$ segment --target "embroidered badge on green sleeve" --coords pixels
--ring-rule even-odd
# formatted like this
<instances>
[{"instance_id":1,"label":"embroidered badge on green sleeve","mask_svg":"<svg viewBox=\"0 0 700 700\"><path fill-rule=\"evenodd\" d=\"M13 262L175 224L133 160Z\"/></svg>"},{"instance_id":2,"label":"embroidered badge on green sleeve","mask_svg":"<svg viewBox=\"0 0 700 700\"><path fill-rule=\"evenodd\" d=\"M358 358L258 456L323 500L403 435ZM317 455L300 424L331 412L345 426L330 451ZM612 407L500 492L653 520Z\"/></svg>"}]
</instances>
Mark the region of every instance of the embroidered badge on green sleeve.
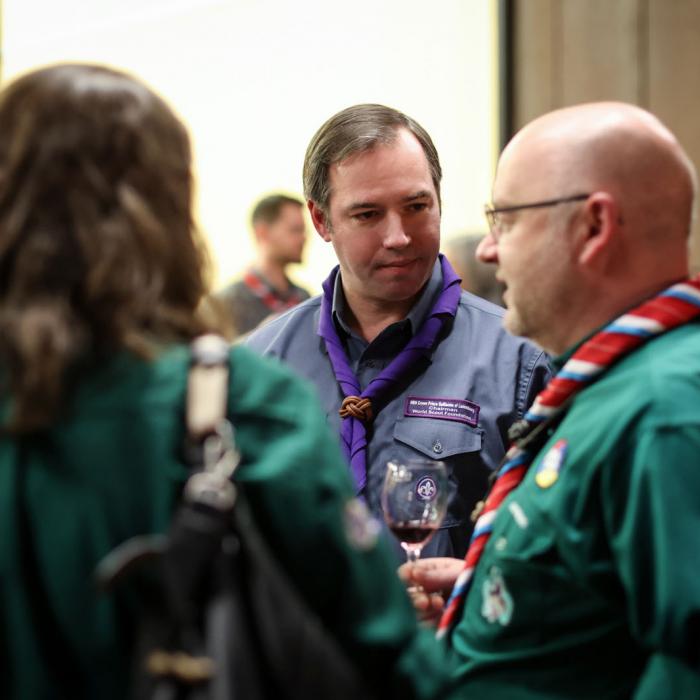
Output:
<instances>
[{"instance_id":1,"label":"embroidered badge on green sleeve","mask_svg":"<svg viewBox=\"0 0 700 700\"><path fill-rule=\"evenodd\" d=\"M344 511L344 527L346 539L352 548L362 551L366 551L371 549L376 545L381 528L379 523L370 513L364 502L359 499L355 498L346 503Z\"/></svg>"},{"instance_id":2,"label":"embroidered badge on green sleeve","mask_svg":"<svg viewBox=\"0 0 700 700\"><path fill-rule=\"evenodd\" d=\"M557 480L562 466L565 460L568 447L568 442L564 439L560 439L552 446L543 459L537 470L535 477L536 484L542 488L550 488Z\"/></svg>"},{"instance_id":3,"label":"embroidered badge on green sleeve","mask_svg":"<svg viewBox=\"0 0 700 700\"><path fill-rule=\"evenodd\" d=\"M514 606L512 597L507 589L505 581L499 568L494 566L489 571L488 577L484 582L482 588L482 603L481 612L483 617L490 623L498 623L504 626L510 623Z\"/></svg>"}]
</instances>

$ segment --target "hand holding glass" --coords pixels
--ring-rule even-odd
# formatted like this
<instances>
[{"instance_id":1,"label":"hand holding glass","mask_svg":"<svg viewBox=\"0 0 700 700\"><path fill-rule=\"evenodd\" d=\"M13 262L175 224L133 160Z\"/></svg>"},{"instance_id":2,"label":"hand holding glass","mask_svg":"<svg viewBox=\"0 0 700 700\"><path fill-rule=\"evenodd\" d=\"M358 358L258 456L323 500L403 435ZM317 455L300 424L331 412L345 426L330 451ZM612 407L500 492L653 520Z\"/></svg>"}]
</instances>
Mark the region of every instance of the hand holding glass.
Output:
<instances>
[{"instance_id":1,"label":"hand holding glass","mask_svg":"<svg viewBox=\"0 0 700 700\"><path fill-rule=\"evenodd\" d=\"M428 460L408 460L388 462L382 493L382 506L386 523L400 542L409 562L414 562L419 559L421 551L440 525L446 513L448 498L448 482L446 468L443 462Z\"/></svg>"}]
</instances>

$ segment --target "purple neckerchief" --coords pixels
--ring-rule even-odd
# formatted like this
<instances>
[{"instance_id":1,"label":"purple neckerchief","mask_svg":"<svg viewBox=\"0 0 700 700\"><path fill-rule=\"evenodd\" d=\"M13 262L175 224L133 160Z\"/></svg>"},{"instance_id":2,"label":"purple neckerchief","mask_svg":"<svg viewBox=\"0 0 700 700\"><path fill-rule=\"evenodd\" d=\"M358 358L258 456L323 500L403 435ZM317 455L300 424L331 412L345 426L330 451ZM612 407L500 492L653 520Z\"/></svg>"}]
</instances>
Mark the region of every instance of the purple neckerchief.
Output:
<instances>
[{"instance_id":1,"label":"purple neckerchief","mask_svg":"<svg viewBox=\"0 0 700 700\"><path fill-rule=\"evenodd\" d=\"M430 357L446 321L455 316L461 295L460 280L445 257L441 253L439 257L442 273L442 288L440 294L425 320L407 344L381 373L371 381L362 393L357 379L350 366L346 352L338 335L332 315L333 293L339 266L335 267L322 285L323 290L318 331L318 335L324 339L329 358L336 378L345 396L358 396L371 399L375 416L381 410L383 398L398 383L402 381L419 357ZM366 455L366 428L363 422L353 417L342 418L340 433L342 448L351 466L359 494L363 491L367 480Z\"/></svg>"}]
</instances>

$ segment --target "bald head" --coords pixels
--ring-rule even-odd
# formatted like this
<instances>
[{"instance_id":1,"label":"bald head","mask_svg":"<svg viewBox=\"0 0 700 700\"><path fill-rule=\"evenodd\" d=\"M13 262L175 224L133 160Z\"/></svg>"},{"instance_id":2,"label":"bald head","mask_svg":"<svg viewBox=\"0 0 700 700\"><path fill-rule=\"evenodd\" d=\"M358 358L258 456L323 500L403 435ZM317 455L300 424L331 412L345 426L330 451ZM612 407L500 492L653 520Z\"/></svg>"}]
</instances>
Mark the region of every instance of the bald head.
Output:
<instances>
[{"instance_id":1,"label":"bald head","mask_svg":"<svg viewBox=\"0 0 700 700\"><path fill-rule=\"evenodd\" d=\"M605 191L615 197L628 227L638 237L649 235L651 240L676 236L684 238L689 234L696 188L696 175L692 163L674 136L655 116L636 106L613 102L602 102L575 106L555 111L536 119L519 132L504 150L501 164L510 160L529 161L532 186L540 189L543 194ZM537 163L536 177L532 178L532 166Z\"/></svg>"},{"instance_id":2,"label":"bald head","mask_svg":"<svg viewBox=\"0 0 700 700\"><path fill-rule=\"evenodd\" d=\"M635 106L613 102L587 104L554 111L530 123L513 138L500 157L493 190L494 216L492 234L482 241L476 255L483 261L498 264L497 277L506 284L506 327L515 334L528 336L556 355L608 320L688 274L688 242L697 180L693 165L671 132L654 116Z\"/></svg>"}]
</instances>

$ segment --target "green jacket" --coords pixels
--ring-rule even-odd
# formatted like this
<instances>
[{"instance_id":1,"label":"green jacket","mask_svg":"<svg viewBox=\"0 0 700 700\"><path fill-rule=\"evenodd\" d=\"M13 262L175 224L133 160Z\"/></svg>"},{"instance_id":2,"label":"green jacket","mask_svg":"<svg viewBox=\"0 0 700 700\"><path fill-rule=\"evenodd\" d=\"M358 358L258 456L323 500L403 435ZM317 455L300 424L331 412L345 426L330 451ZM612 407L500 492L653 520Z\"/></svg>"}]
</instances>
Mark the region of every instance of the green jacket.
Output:
<instances>
[{"instance_id":1,"label":"green jacket","mask_svg":"<svg viewBox=\"0 0 700 700\"><path fill-rule=\"evenodd\" d=\"M601 379L578 395L566 416L532 464L522 484L504 501L469 592L463 617L454 634L453 645L462 660L459 674L463 697L516 700L593 698L597 700L635 697L646 700L700 698L700 324L692 323L651 341L610 369Z\"/></svg>"},{"instance_id":2,"label":"green jacket","mask_svg":"<svg viewBox=\"0 0 700 700\"><path fill-rule=\"evenodd\" d=\"M0 440L0 698L124 698L127 686L132 610L116 610L113 599L97 594L92 580L96 563L118 544L135 535L166 530L187 470L178 456L183 437L183 405L189 357L187 347L175 347L150 364L124 354L82 378L53 428L22 442L1 436ZM261 531L309 604L319 613L365 675L385 697L433 697L440 694L447 672L443 649L417 627L413 610L398 580L387 544L357 537L357 518L348 520L353 493L348 473L311 391L285 369L257 357L244 348L232 349L229 410L243 459L236 478L244 483ZM79 681L77 688L61 688L50 676L45 659L52 652L46 617L53 618ZM41 587L48 593L49 611L32 608L31 558L38 566Z\"/></svg>"}]
</instances>

